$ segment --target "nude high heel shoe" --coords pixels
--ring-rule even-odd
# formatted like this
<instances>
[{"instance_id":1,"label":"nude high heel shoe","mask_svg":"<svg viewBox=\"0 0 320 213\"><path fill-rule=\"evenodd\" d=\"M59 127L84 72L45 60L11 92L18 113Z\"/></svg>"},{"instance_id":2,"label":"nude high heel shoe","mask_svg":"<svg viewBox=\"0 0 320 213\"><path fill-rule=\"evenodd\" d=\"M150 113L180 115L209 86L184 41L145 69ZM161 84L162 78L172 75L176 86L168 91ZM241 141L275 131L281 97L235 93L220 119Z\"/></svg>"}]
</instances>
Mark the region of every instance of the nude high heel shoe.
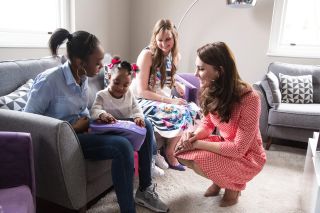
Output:
<instances>
[{"instance_id":1,"label":"nude high heel shoe","mask_svg":"<svg viewBox=\"0 0 320 213\"><path fill-rule=\"evenodd\" d=\"M237 203L238 203L239 195L240 197L241 193L240 191L236 191L228 189L226 189L223 197L221 201L220 202L220 207L226 207L234 205Z\"/></svg>"},{"instance_id":2,"label":"nude high heel shoe","mask_svg":"<svg viewBox=\"0 0 320 213\"><path fill-rule=\"evenodd\" d=\"M221 189L220 186L217 185L213 183L206 191L204 195L205 197L218 196Z\"/></svg>"}]
</instances>

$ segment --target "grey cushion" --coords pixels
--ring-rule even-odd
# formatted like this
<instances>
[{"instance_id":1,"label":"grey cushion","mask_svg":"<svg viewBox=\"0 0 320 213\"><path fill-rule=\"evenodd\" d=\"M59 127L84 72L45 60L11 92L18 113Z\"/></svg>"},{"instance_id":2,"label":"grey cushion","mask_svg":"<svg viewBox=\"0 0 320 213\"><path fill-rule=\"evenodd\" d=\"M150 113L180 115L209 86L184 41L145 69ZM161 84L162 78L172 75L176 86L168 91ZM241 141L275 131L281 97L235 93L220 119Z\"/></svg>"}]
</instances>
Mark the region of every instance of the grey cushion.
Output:
<instances>
[{"instance_id":1,"label":"grey cushion","mask_svg":"<svg viewBox=\"0 0 320 213\"><path fill-rule=\"evenodd\" d=\"M281 95L279 83L279 79L277 77L273 72L269 71L266 76L269 86L271 90L272 98L273 99L272 102L275 103L280 103L281 101Z\"/></svg>"},{"instance_id":2,"label":"grey cushion","mask_svg":"<svg viewBox=\"0 0 320 213\"><path fill-rule=\"evenodd\" d=\"M319 126L320 122L320 104L297 104L281 103L277 108L277 109L272 108L269 113L268 123L269 125L290 127L306 129L315 129Z\"/></svg>"},{"instance_id":3,"label":"grey cushion","mask_svg":"<svg viewBox=\"0 0 320 213\"><path fill-rule=\"evenodd\" d=\"M40 73L47 69L61 64L61 57L46 57L39 59L22 60L10 61L4 61L0 62L0 71L1 75L0 82L1 87L0 92L0 96L6 95L13 91L20 85L24 84L28 79L33 79Z\"/></svg>"},{"instance_id":4,"label":"grey cushion","mask_svg":"<svg viewBox=\"0 0 320 213\"><path fill-rule=\"evenodd\" d=\"M311 75L293 76L288 75L284 75L281 73L279 73L281 92L282 98L281 102L286 103L295 103L300 104L309 103L313 103L313 94L312 77Z\"/></svg>"},{"instance_id":5,"label":"grey cushion","mask_svg":"<svg viewBox=\"0 0 320 213\"><path fill-rule=\"evenodd\" d=\"M28 92L29 92L34 80L33 79L29 79L26 83L21 86L11 93L7 95L3 96L0 97L0 109L5 109L21 111L24 109L25 105L26 105Z\"/></svg>"}]
</instances>

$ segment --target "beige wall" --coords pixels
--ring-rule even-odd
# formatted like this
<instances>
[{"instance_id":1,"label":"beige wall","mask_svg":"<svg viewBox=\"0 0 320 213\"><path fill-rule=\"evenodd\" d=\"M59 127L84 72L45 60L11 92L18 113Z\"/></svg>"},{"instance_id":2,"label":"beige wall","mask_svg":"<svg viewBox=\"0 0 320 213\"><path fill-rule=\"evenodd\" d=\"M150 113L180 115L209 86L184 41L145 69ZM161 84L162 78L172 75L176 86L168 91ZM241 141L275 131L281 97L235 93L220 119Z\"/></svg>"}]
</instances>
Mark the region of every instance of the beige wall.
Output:
<instances>
[{"instance_id":1,"label":"beige wall","mask_svg":"<svg viewBox=\"0 0 320 213\"><path fill-rule=\"evenodd\" d=\"M196 49L206 43L216 41L225 41L234 52L239 70L243 79L251 83L260 80L267 70L268 64L273 61L277 61L306 64L320 64L320 59L287 58L281 57L271 57L266 55L269 39L269 35L272 16L273 0L258 0L255 8L245 9L240 9L228 8L225 4L225 0L199 0L186 17L179 30L179 34L180 38L179 43L182 59L180 64L179 71L184 72L193 72ZM72 0L74 6L75 30L86 30L96 35L100 40L106 51L112 54L117 54L131 61L135 61L141 49L148 45L153 26L158 19L163 18L169 18L177 25L181 17L189 6L195 0ZM34 58L49 55L48 49L0 48L0 60L5 60L25 58Z\"/></svg>"},{"instance_id":2,"label":"beige wall","mask_svg":"<svg viewBox=\"0 0 320 213\"><path fill-rule=\"evenodd\" d=\"M251 83L260 80L267 70L268 64L273 61L278 61L307 64L320 64L320 59L314 59L289 58L277 57L270 57L266 55L268 46L273 6L273 0L258 0L255 8L243 9L228 8L225 3L225 0L200 0L192 9L185 19L180 27L179 32L180 41L179 43L182 59L180 64L179 71L184 72L193 72L197 48L206 43L216 41L223 41L227 43L235 55L239 71L242 78ZM135 0L136 3L132 5L134 15L131 20L132 26L136 26L130 39L132 44L131 55L132 60L136 58L140 50L148 44L153 26L158 19L162 17L168 18L178 24L182 16L189 6L195 0ZM148 8L158 8L151 10Z\"/></svg>"}]
</instances>

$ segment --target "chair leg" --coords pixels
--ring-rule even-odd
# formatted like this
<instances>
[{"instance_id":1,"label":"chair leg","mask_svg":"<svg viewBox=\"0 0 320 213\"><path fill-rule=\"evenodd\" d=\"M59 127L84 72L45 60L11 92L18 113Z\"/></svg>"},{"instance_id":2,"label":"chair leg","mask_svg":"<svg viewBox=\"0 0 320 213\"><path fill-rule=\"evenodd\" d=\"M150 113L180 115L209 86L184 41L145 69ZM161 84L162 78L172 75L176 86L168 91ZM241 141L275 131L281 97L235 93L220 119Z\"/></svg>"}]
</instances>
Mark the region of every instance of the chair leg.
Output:
<instances>
[{"instance_id":1,"label":"chair leg","mask_svg":"<svg viewBox=\"0 0 320 213\"><path fill-rule=\"evenodd\" d=\"M266 150L270 150L269 149L272 143L272 138L270 137L268 137L266 146Z\"/></svg>"}]
</instances>

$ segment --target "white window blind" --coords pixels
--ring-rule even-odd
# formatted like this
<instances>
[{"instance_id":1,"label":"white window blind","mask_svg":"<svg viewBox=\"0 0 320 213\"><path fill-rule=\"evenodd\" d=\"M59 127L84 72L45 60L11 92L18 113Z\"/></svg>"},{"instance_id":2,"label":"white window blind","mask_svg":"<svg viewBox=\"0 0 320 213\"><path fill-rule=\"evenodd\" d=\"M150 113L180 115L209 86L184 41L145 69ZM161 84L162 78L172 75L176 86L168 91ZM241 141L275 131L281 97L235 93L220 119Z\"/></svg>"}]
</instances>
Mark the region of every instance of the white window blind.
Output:
<instances>
[{"instance_id":1,"label":"white window blind","mask_svg":"<svg viewBox=\"0 0 320 213\"><path fill-rule=\"evenodd\" d=\"M0 0L0 47L46 47L51 33L56 29L60 27L70 29L70 0Z\"/></svg>"},{"instance_id":2,"label":"white window blind","mask_svg":"<svg viewBox=\"0 0 320 213\"><path fill-rule=\"evenodd\" d=\"M275 0L270 37L268 55L292 57L315 58L320 58L320 0Z\"/></svg>"}]
</instances>

